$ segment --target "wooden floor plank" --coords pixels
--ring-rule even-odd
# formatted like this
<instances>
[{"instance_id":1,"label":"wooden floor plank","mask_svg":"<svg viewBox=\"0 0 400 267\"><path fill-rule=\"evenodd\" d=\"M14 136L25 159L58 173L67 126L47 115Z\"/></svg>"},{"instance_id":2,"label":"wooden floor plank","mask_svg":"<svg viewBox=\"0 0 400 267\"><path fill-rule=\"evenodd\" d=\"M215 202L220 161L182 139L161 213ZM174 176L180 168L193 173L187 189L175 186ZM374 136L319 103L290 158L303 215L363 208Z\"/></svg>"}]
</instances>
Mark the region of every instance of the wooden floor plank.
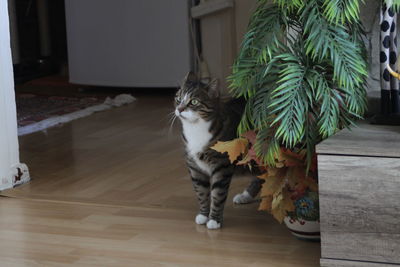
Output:
<instances>
[{"instance_id":1,"label":"wooden floor plank","mask_svg":"<svg viewBox=\"0 0 400 267\"><path fill-rule=\"evenodd\" d=\"M223 230L211 231L194 223L197 205L182 157L182 147L177 129L170 135L167 116L171 109L172 98L167 95L141 96L135 104L101 113L41 132L22 137L20 141L22 161L28 164L33 178L30 183L1 193L9 198L0 198L0 260L8 266L251 266L275 266L279 267L304 266L310 267L319 266L320 251L318 243L310 243L297 240L288 231L284 225L280 225L268 214L257 211L257 203L243 206L235 206L231 203L233 195L241 191L249 181L243 178L234 179L226 209Z\"/></svg>"}]
</instances>

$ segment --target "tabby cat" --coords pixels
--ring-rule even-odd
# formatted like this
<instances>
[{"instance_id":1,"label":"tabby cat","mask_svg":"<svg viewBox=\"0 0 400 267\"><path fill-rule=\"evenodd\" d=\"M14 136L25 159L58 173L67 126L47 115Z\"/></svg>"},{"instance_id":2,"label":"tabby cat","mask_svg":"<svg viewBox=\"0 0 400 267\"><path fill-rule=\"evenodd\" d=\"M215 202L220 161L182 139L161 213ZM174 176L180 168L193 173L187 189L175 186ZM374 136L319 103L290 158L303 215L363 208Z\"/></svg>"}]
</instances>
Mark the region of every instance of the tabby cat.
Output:
<instances>
[{"instance_id":1,"label":"tabby cat","mask_svg":"<svg viewBox=\"0 0 400 267\"><path fill-rule=\"evenodd\" d=\"M210 148L218 141L226 141L231 140L237 137L236 130L241 118L245 103L243 99L235 99L228 101L223 100L219 95L218 84L216 79L207 84L199 81L193 73L189 73L186 77L180 89L177 93L175 99L175 114L180 120L182 124L182 137L186 150L186 161L200 208L195 220L196 224L206 224L208 229L220 229L223 218L223 211L235 166L231 164L227 155L215 151ZM240 203L245 203L250 201L254 197L245 190L243 193L236 196L233 202Z\"/></svg>"}]
</instances>

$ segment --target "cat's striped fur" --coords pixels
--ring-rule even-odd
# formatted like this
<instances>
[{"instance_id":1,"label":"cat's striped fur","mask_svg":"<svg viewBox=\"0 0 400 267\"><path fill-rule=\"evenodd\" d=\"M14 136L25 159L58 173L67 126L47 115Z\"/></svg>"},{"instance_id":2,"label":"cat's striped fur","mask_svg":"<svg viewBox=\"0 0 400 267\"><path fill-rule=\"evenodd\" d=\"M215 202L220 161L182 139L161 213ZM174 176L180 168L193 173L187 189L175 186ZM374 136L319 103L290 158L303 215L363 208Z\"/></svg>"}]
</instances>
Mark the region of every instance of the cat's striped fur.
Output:
<instances>
[{"instance_id":1,"label":"cat's striped fur","mask_svg":"<svg viewBox=\"0 0 400 267\"><path fill-rule=\"evenodd\" d=\"M224 207L235 166L230 163L227 153L223 154L209 148L218 141L226 141L236 138L236 130L242 114L245 102L241 99L237 99L228 101L223 101L218 95L217 81L206 84L199 82L193 74L189 74L177 94L175 100L175 115L180 118L182 125L182 138L185 144L186 150L186 161L192 181L198 200L200 208L199 213L196 218L196 223L201 224L207 224L208 229L215 229L220 228L223 218L223 213Z\"/></svg>"}]
</instances>

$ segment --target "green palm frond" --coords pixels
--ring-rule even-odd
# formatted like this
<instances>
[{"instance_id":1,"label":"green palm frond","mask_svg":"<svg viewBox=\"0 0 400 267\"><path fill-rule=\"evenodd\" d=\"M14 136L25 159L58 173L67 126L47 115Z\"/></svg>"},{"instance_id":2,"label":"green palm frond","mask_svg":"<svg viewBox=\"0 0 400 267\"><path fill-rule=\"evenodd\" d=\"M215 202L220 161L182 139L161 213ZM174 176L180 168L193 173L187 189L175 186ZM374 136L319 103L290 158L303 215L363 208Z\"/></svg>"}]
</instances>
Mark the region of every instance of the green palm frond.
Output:
<instances>
[{"instance_id":1,"label":"green palm frond","mask_svg":"<svg viewBox=\"0 0 400 267\"><path fill-rule=\"evenodd\" d=\"M323 7L324 10L323 13L329 23L337 24L341 24L343 25L348 22L355 22L359 21L360 7L360 0L324 0Z\"/></svg>"},{"instance_id":2,"label":"green palm frond","mask_svg":"<svg viewBox=\"0 0 400 267\"><path fill-rule=\"evenodd\" d=\"M272 128L261 128L257 133L255 148L256 153L260 156L261 160L271 166L275 166L276 162L275 163L276 154L277 156L280 150L280 144L276 139L274 136L274 132Z\"/></svg>"},{"instance_id":3,"label":"green palm frond","mask_svg":"<svg viewBox=\"0 0 400 267\"><path fill-rule=\"evenodd\" d=\"M394 9L398 12L400 9L400 0L392 0L391 3L392 1L392 5ZM385 0L385 2L389 2L391 0Z\"/></svg>"},{"instance_id":4,"label":"green palm frond","mask_svg":"<svg viewBox=\"0 0 400 267\"><path fill-rule=\"evenodd\" d=\"M233 66L233 74L229 79L231 83L231 88L234 88L233 92L237 96L252 96L255 92L249 88L253 88L251 85L256 82L254 79L260 71L260 67L265 70L265 64L272 60L277 51L286 45L281 42L284 38L287 22L285 17L281 10L273 8L270 5L266 4L260 6L254 14L250 22L248 31L245 35L237 61Z\"/></svg>"},{"instance_id":5,"label":"green palm frond","mask_svg":"<svg viewBox=\"0 0 400 267\"><path fill-rule=\"evenodd\" d=\"M310 163L317 143L334 134L342 128L351 126L355 120L361 118L366 109L366 94L365 89L367 69L363 30L359 17L359 5L362 0L297 0L293 1L283 0L274 0L272 5L266 0L259 0L258 7L252 17L239 54L233 66L233 73L229 79L232 93L236 96L243 96L248 100L238 131L242 133L251 130L257 130L256 153L266 162L272 166L281 145L290 148L306 148L308 162Z\"/></svg>"},{"instance_id":6,"label":"green palm frond","mask_svg":"<svg viewBox=\"0 0 400 267\"><path fill-rule=\"evenodd\" d=\"M277 4L279 7L288 9L292 11L294 10L292 9L298 8L303 6L305 1L301 0L274 0L273 2Z\"/></svg>"},{"instance_id":7,"label":"green palm frond","mask_svg":"<svg viewBox=\"0 0 400 267\"><path fill-rule=\"evenodd\" d=\"M337 132L339 124L338 122L340 115L340 107L339 109L340 104L343 104L341 97L332 90L327 96L323 98L320 110L319 118L318 123L319 133L323 139L327 138L327 137L331 136Z\"/></svg>"},{"instance_id":8,"label":"green palm frond","mask_svg":"<svg viewBox=\"0 0 400 267\"><path fill-rule=\"evenodd\" d=\"M305 71L306 71L299 58L291 54L282 54L276 58L282 59L281 65L283 69L280 73L280 78L277 83L278 87L272 91L271 101L268 108L272 109L269 111L276 116L270 126L277 124L278 125L274 136L283 144L288 147L292 148L303 139L304 135L305 109L307 105L307 97L306 97L304 81Z\"/></svg>"},{"instance_id":9,"label":"green palm frond","mask_svg":"<svg viewBox=\"0 0 400 267\"><path fill-rule=\"evenodd\" d=\"M331 61L334 68L334 77L342 87L349 87L353 83L359 84L363 82L363 76L367 76L366 63L362 56L359 52L353 53L360 47L359 40L353 40L350 33L343 26L330 24L320 15L318 6L316 5L317 1L310 1L309 5L304 10L301 15L301 18L304 22L304 30L306 51L313 59L317 58L319 59L330 58Z\"/></svg>"}]
</instances>

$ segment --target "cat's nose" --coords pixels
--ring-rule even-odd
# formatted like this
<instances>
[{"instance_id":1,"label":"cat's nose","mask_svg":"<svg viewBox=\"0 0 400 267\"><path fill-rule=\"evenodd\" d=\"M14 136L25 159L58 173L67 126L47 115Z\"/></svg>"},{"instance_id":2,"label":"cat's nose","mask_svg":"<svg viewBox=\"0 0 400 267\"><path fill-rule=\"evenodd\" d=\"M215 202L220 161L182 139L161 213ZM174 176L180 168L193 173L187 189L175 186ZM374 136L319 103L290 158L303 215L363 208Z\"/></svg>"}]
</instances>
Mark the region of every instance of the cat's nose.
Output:
<instances>
[{"instance_id":1,"label":"cat's nose","mask_svg":"<svg viewBox=\"0 0 400 267\"><path fill-rule=\"evenodd\" d=\"M185 107L178 107L177 109L180 113L184 111L185 109Z\"/></svg>"}]
</instances>

